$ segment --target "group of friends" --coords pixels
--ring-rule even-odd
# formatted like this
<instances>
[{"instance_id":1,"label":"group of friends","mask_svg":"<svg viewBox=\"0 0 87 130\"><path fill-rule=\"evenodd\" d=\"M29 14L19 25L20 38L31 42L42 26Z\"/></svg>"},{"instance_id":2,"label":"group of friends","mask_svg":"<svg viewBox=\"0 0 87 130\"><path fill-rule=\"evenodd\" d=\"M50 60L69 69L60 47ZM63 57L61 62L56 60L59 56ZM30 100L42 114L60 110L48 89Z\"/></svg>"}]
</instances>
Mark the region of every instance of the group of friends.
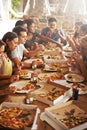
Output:
<instances>
[{"instance_id":1,"label":"group of friends","mask_svg":"<svg viewBox=\"0 0 87 130\"><path fill-rule=\"evenodd\" d=\"M20 70L24 68L31 68L32 64L33 63L27 63L22 59L26 58L24 57L31 58L36 56L38 52L44 51L47 44L52 43L50 44L54 44L62 50L64 45L65 47L68 43L72 48L73 50L73 54L71 58L75 60L77 65L80 70L82 74L85 78L86 81L87 79L87 68L86 64L87 58L87 24L80 22L76 22L74 31L73 32L71 36L68 35L66 36L61 28L57 28L57 19L53 17L52 17L48 19L48 26L42 29L40 33L39 34L36 30L36 24L34 20L33 19L19 20L16 22L12 30L13 31L7 32L5 33L0 41L0 60L2 56L3 57L9 58L12 64L12 73L9 79L7 81L6 79L2 81L0 85L2 85L10 83L19 79ZM2 74L0 70L0 75Z\"/></svg>"}]
</instances>

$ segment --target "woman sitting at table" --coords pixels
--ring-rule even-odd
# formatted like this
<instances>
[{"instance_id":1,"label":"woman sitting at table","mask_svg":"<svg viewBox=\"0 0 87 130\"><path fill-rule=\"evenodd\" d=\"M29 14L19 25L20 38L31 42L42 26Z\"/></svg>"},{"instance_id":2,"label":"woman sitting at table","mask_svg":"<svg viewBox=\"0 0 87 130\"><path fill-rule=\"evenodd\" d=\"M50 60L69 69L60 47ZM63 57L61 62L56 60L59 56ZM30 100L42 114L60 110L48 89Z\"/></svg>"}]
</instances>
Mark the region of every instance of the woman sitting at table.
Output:
<instances>
[{"instance_id":1,"label":"woman sitting at table","mask_svg":"<svg viewBox=\"0 0 87 130\"><path fill-rule=\"evenodd\" d=\"M29 67L30 69L31 65L32 64L27 64L27 66L26 66L24 62L20 61L22 60L23 53L22 55L23 52L21 51L22 49L22 46L20 51L19 49L18 46L18 37L16 33L12 32L8 32L3 36L2 40L6 43L6 49L5 50L10 59L12 60L13 66L14 70L13 68L14 72L18 70L19 74L21 69L21 68L26 67Z\"/></svg>"},{"instance_id":2,"label":"woman sitting at table","mask_svg":"<svg viewBox=\"0 0 87 130\"><path fill-rule=\"evenodd\" d=\"M19 80L19 75L14 74L13 76L12 74L12 63L8 56L7 55L4 51L5 49L5 45L6 45L1 39L0 41L0 80L1 78L0 82L0 86L3 86L13 82Z\"/></svg>"},{"instance_id":3,"label":"woman sitting at table","mask_svg":"<svg viewBox=\"0 0 87 130\"><path fill-rule=\"evenodd\" d=\"M58 47L62 48L62 46L56 41L46 36L42 35L41 35L37 32L36 31L35 27L36 27L35 23L33 19L29 19L25 21L27 23L28 31L27 39L25 45L26 48L29 49L33 49L33 47L37 41L37 43L40 43L40 39L41 40L45 42L52 42L56 44L57 44ZM41 50L44 50L45 48L43 44L38 44ZM36 47L34 47L34 48L35 48Z\"/></svg>"},{"instance_id":4,"label":"woman sitting at table","mask_svg":"<svg viewBox=\"0 0 87 130\"><path fill-rule=\"evenodd\" d=\"M25 48L23 44L25 43L27 34L26 31L27 30L19 26L17 27L16 27L12 30L15 32L8 32L4 35L2 39L6 44L6 51L8 55L11 59L13 62L15 67L13 67L20 70L22 68L31 68L32 63L27 63L23 61L21 60L23 60L23 56L26 56L28 58L34 57L39 50L39 48L36 49L38 50L33 51L29 51ZM17 30L17 34L16 32Z\"/></svg>"}]
</instances>

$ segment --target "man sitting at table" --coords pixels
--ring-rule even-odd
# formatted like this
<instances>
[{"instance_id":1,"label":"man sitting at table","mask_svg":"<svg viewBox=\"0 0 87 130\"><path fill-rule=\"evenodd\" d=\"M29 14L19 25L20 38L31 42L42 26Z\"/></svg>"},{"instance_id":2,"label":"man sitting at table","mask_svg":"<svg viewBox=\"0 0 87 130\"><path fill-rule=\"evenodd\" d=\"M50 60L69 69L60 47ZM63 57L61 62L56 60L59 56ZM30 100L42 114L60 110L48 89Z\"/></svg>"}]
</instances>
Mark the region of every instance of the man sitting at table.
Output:
<instances>
[{"instance_id":1,"label":"man sitting at table","mask_svg":"<svg viewBox=\"0 0 87 130\"><path fill-rule=\"evenodd\" d=\"M42 43L37 45L39 46L41 50L44 50L45 49L44 46L41 41L43 41L43 43L46 42L46 43L51 42L57 44L58 47L62 48L60 44L56 41L49 37L42 35L37 32L36 31L35 26L36 28L36 25L33 19L27 19L25 22L27 23L27 27L28 33L26 43L24 44L27 49L31 49L32 47L32 45L33 47L36 42L38 43Z\"/></svg>"},{"instance_id":2,"label":"man sitting at table","mask_svg":"<svg viewBox=\"0 0 87 130\"><path fill-rule=\"evenodd\" d=\"M64 33L62 29L58 29L57 26L57 22L56 18L52 17L48 19L48 27L43 28L41 32L41 36L42 35L46 36L54 40L59 43L63 43L63 45L66 45L67 43Z\"/></svg>"},{"instance_id":3,"label":"man sitting at table","mask_svg":"<svg viewBox=\"0 0 87 130\"><path fill-rule=\"evenodd\" d=\"M87 35L83 36L80 40L79 45L80 49L79 52L74 43L74 41L72 41L69 39L68 39L70 43L71 41L70 45L72 46L73 50L73 54L71 58L74 59L77 65L77 66L79 69L81 73L84 77L87 82L87 58L86 60L87 52Z\"/></svg>"}]
</instances>

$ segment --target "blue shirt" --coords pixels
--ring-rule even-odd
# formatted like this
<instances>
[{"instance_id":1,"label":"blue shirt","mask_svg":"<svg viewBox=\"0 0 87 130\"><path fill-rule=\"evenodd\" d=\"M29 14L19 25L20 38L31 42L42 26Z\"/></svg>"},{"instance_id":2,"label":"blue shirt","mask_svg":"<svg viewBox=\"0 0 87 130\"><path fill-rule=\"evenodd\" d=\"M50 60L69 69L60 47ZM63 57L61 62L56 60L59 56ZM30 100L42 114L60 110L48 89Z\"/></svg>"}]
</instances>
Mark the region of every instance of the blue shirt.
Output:
<instances>
[{"instance_id":1,"label":"blue shirt","mask_svg":"<svg viewBox=\"0 0 87 130\"><path fill-rule=\"evenodd\" d=\"M49 27L45 27L47 28L43 28L41 32L41 36L42 35L49 37L54 40L60 43L61 41L60 37L59 36L56 31L54 32L50 35L49 34L50 30ZM60 31L61 35L65 37L64 33L62 29L57 29ZM65 44L66 44L66 43L65 42Z\"/></svg>"}]
</instances>

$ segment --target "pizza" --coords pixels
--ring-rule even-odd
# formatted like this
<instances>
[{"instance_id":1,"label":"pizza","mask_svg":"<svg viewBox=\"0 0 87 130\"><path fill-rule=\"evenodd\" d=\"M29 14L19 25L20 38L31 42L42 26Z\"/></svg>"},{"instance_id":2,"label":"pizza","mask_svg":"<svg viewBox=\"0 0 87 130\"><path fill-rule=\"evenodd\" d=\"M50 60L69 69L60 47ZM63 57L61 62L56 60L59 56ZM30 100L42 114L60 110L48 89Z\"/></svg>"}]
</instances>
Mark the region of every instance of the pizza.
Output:
<instances>
[{"instance_id":1,"label":"pizza","mask_svg":"<svg viewBox=\"0 0 87 130\"><path fill-rule=\"evenodd\" d=\"M20 75L20 76L24 76L28 75L29 71L25 70L21 70Z\"/></svg>"},{"instance_id":2,"label":"pizza","mask_svg":"<svg viewBox=\"0 0 87 130\"><path fill-rule=\"evenodd\" d=\"M53 101L59 97L59 96L63 95L66 91L67 90L61 90L63 89L59 90L55 88L55 90L47 92L43 92L37 95L41 97L41 98L45 98L44 97L49 100L52 101Z\"/></svg>"},{"instance_id":3,"label":"pizza","mask_svg":"<svg viewBox=\"0 0 87 130\"><path fill-rule=\"evenodd\" d=\"M36 110L31 109L33 110L24 109L15 107L13 108L5 108L0 111L0 125L8 128L17 129L24 128L26 126L31 126L33 124L34 118L36 111Z\"/></svg>"},{"instance_id":4,"label":"pizza","mask_svg":"<svg viewBox=\"0 0 87 130\"><path fill-rule=\"evenodd\" d=\"M21 70L20 73L20 78L31 78L31 75L32 71L27 70L23 69L25 70Z\"/></svg>"},{"instance_id":5,"label":"pizza","mask_svg":"<svg viewBox=\"0 0 87 130\"><path fill-rule=\"evenodd\" d=\"M35 86L33 84L29 83L20 90L31 90L35 88Z\"/></svg>"},{"instance_id":6,"label":"pizza","mask_svg":"<svg viewBox=\"0 0 87 130\"><path fill-rule=\"evenodd\" d=\"M85 122L87 122L87 117L83 116L84 115L80 116L79 116L81 113L78 113L76 116L75 113L75 109L72 109L69 111L66 110L64 114L67 116L59 120L64 124L70 129L76 126ZM83 114L84 113L82 113L82 114ZM85 112L85 114L86 114L86 113Z\"/></svg>"},{"instance_id":7,"label":"pizza","mask_svg":"<svg viewBox=\"0 0 87 130\"><path fill-rule=\"evenodd\" d=\"M49 76L47 80L52 80L52 81L57 79L61 79L62 78L62 74L60 73L56 73L58 74L51 75L50 78Z\"/></svg>"},{"instance_id":8,"label":"pizza","mask_svg":"<svg viewBox=\"0 0 87 130\"><path fill-rule=\"evenodd\" d=\"M62 74L60 73L42 73L44 74L39 74L38 77L40 80L48 81L51 80L61 79L62 78Z\"/></svg>"},{"instance_id":9,"label":"pizza","mask_svg":"<svg viewBox=\"0 0 87 130\"><path fill-rule=\"evenodd\" d=\"M34 89L35 87L33 84L29 83L24 86L20 88L21 87L14 86L10 86L10 88L9 86L10 90L15 90L15 92L18 91L27 90L25 91L29 90L27 91Z\"/></svg>"}]
</instances>

